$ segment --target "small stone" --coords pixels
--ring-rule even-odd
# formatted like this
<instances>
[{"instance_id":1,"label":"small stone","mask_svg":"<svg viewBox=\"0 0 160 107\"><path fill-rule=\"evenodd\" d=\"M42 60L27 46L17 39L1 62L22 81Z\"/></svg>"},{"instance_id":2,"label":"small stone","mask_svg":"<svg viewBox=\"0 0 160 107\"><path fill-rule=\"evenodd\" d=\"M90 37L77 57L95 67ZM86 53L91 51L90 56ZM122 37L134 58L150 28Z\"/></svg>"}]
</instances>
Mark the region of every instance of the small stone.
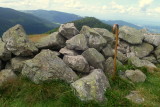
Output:
<instances>
[{"instance_id":1,"label":"small stone","mask_svg":"<svg viewBox=\"0 0 160 107\"><path fill-rule=\"evenodd\" d=\"M133 82L144 82L146 80L146 76L142 71L138 70L129 70L125 71L126 78L127 77Z\"/></svg>"},{"instance_id":2,"label":"small stone","mask_svg":"<svg viewBox=\"0 0 160 107\"><path fill-rule=\"evenodd\" d=\"M127 98L127 99L135 103L140 104L144 102L145 100L142 96L139 91L131 91L131 93L125 97Z\"/></svg>"},{"instance_id":3,"label":"small stone","mask_svg":"<svg viewBox=\"0 0 160 107\"><path fill-rule=\"evenodd\" d=\"M157 68L155 65L147 60L141 60L137 57L130 57L129 59L129 63L130 63L137 67L150 67Z\"/></svg>"},{"instance_id":4,"label":"small stone","mask_svg":"<svg viewBox=\"0 0 160 107\"><path fill-rule=\"evenodd\" d=\"M104 49L102 48L105 47L107 43L107 42L104 38L103 36L102 36L97 32L93 29L87 26L83 26L80 32L82 34L84 34L88 41L88 44L89 48L94 48L98 50Z\"/></svg>"},{"instance_id":5,"label":"small stone","mask_svg":"<svg viewBox=\"0 0 160 107\"><path fill-rule=\"evenodd\" d=\"M59 29L59 33L64 37L67 39L69 39L78 34L79 34L79 32L75 26L74 27L74 23L68 23L66 24L62 24Z\"/></svg>"},{"instance_id":6,"label":"small stone","mask_svg":"<svg viewBox=\"0 0 160 107\"><path fill-rule=\"evenodd\" d=\"M68 49L75 50L80 50L84 51L85 50L88 48L87 43L87 39L86 38L83 34L79 34L66 41L66 46Z\"/></svg>"},{"instance_id":7,"label":"small stone","mask_svg":"<svg viewBox=\"0 0 160 107\"><path fill-rule=\"evenodd\" d=\"M61 48L59 52L64 55L68 55L73 56L79 55L78 54L76 51L68 49L65 47L63 48Z\"/></svg>"},{"instance_id":8,"label":"small stone","mask_svg":"<svg viewBox=\"0 0 160 107\"><path fill-rule=\"evenodd\" d=\"M70 56L66 55L63 57L63 61L70 67L74 70L77 71L84 73L89 73L89 65L85 58L81 55L74 56Z\"/></svg>"},{"instance_id":9,"label":"small stone","mask_svg":"<svg viewBox=\"0 0 160 107\"><path fill-rule=\"evenodd\" d=\"M83 55L84 57L90 65L98 69L98 68L103 69L104 69L103 64L103 63L105 60L104 56L95 49L94 48L90 48L88 49L82 53L82 57Z\"/></svg>"},{"instance_id":10,"label":"small stone","mask_svg":"<svg viewBox=\"0 0 160 107\"><path fill-rule=\"evenodd\" d=\"M1 86L6 82L11 81L17 78L17 77L14 72L10 69L5 69L1 71L0 72L0 86Z\"/></svg>"}]
</instances>

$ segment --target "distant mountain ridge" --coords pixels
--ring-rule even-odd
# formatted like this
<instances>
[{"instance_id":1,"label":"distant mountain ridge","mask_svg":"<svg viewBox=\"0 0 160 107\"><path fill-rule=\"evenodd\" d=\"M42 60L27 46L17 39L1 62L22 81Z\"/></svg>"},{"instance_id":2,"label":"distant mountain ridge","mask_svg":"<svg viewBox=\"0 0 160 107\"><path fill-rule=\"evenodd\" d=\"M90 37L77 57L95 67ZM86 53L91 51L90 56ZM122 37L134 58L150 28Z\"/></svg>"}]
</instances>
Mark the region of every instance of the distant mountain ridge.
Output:
<instances>
[{"instance_id":1,"label":"distant mountain ridge","mask_svg":"<svg viewBox=\"0 0 160 107\"><path fill-rule=\"evenodd\" d=\"M21 24L24 28L28 34L34 34L43 33L52 29L58 26L59 25L50 22L46 20L42 19L39 18L30 14L25 13L17 11L17 10L12 9L8 8L4 8L0 7L0 36L8 29L13 26L17 24Z\"/></svg>"},{"instance_id":2,"label":"distant mountain ridge","mask_svg":"<svg viewBox=\"0 0 160 107\"><path fill-rule=\"evenodd\" d=\"M31 15L33 15L46 20L57 23L61 24L77 20L82 19L82 17L77 15L63 12L55 11L41 10L26 10L22 12L33 14Z\"/></svg>"},{"instance_id":3,"label":"distant mountain ridge","mask_svg":"<svg viewBox=\"0 0 160 107\"><path fill-rule=\"evenodd\" d=\"M121 26L125 26L123 25L131 27L138 29L142 29L143 27L138 26L134 24L121 20L109 20L107 21L103 20L104 23L112 25L115 24L119 24Z\"/></svg>"}]
</instances>

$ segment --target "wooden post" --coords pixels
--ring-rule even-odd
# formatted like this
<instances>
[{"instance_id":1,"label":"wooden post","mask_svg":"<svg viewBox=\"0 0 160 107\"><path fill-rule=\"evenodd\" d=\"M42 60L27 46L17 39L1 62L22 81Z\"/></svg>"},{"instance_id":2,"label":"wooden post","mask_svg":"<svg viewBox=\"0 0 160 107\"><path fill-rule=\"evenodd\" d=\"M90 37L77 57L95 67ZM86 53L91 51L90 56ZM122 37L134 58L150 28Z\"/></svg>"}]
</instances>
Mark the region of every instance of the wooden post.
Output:
<instances>
[{"instance_id":1,"label":"wooden post","mask_svg":"<svg viewBox=\"0 0 160 107\"><path fill-rule=\"evenodd\" d=\"M117 73L116 69L117 71L116 67L117 68L116 62L117 54L118 41L119 29L119 25L117 24L115 24L114 23L113 27L112 31L113 29L113 34L115 34L116 41L115 42L115 48L114 61L114 69L112 77L112 79L115 79Z\"/></svg>"}]
</instances>

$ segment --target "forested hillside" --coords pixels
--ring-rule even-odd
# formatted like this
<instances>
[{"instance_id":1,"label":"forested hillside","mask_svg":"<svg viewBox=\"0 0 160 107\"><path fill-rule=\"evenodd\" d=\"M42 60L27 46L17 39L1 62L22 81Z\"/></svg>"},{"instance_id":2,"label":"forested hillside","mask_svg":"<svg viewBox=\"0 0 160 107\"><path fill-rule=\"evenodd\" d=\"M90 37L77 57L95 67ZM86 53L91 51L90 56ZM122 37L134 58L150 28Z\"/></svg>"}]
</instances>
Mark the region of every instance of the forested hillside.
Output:
<instances>
[{"instance_id":1,"label":"forested hillside","mask_svg":"<svg viewBox=\"0 0 160 107\"><path fill-rule=\"evenodd\" d=\"M17 24L20 24L24 26L24 28L28 34L33 34L42 33L52 29L58 26L59 25L50 22L43 19L41 19L32 15L21 12L8 8L1 8L0 6L0 36L9 28Z\"/></svg>"},{"instance_id":2,"label":"forested hillside","mask_svg":"<svg viewBox=\"0 0 160 107\"><path fill-rule=\"evenodd\" d=\"M93 17L86 17L84 18L79 20L73 21L70 23L74 23L77 29L80 31L83 25L84 27L84 25L94 28L104 28L110 31L112 31L112 26L104 23L97 19ZM56 28L52 30L47 32L47 33L51 33L56 31L59 29L57 28Z\"/></svg>"},{"instance_id":3,"label":"forested hillside","mask_svg":"<svg viewBox=\"0 0 160 107\"><path fill-rule=\"evenodd\" d=\"M66 23L72 21L78 20L82 18L83 17L81 17L77 15L63 12L55 11L40 10L28 10L23 12L29 13L35 16L49 21L61 24Z\"/></svg>"}]
</instances>

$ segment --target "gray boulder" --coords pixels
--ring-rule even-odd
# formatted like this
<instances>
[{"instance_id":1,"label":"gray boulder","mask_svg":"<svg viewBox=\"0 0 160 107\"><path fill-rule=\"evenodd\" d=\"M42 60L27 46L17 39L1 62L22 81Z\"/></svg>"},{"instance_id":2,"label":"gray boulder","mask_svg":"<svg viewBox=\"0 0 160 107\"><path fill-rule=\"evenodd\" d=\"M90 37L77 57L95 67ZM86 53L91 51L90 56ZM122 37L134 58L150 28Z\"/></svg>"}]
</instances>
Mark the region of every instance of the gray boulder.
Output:
<instances>
[{"instance_id":1,"label":"gray boulder","mask_svg":"<svg viewBox=\"0 0 160 107\"><path fill-rule=\"evenodd\" d=\"M110 57L105 61L104 68L105 69L104 72L106 73L110 76L114 75L113 74L114 66L114 61L112 57ZM117 66L118 67L123 66L123 65L120 61L116 60L117 64L116 62Z\"/></svg>"},{"instance_id":2,"label":"gray boulder","mask_svg":"<svg viewBox=\"0 0 160 107\"><path fill-rule=\"evenodd\" d=\"M62 24L59 29L59 33L66 38L69 39L78 34L79 34L79 32L75 26L74 27L74 23L69 23L65 24Z\"/></svg>"},{"instance_id":3,"label":"gray boulder","mask_svg":"<svg viewBox=\"0 0 160 107\"><path fill-rule=\"evenodd\" d=\"M160 44L160 36L158 35L151 35L153 34L146 35L145 33L144 37L144 41L151 44L155 46L159 46Z\"/></svg>"},{"instance_id":4,"label":"gray boulder","mask_svg":"<svg viewBox=\"0 0 160 107\"><path fill-rule=\"evenodd\" d=\"M147 60L141 60L137 57L130 57L129 59L129 63L130 63L137 67L146 67L157 68L155 65Z\"/></svg>"},{"instance_id":5,"label":"gray boulder","mask_svg":"<svg viewBox=\"0 0 160 107\"><path fill-rule=\"evenodd\" d=\"M66 46L68 49L77 50L83 50L83 51L87 49L88 48L87 44L87 40L85 36L83 34L79 34L66 41Z\"/></svg>"},{"instance_id":6,"label":"gray boulder","mask_svg":"<svg viewBox=\"0 0 160 107\"><path fill-rule=\"evenodd\" d=\"M107 59L107 57L111 57L114 56L114 53L112 48L110 44L106 44L108 45L106 47L102 49L102 53Z\"/></svg>"},{"instance_id":7,"label":"gray boulder","mask_svg":"<svg viewBox=\"0 0 160 107\"><path fill-rule=\"evenodd\" d=\"M143 33L142 33L138 30L137 29L126 26L124 26L120 28L119 38L129 43L134 45L137 44L142 44L142 42L144 38Z\"/></svg>"},{"instance_id":8,"label":"gray boulder","mask_svg":"<svg viewBox=\"0 0 160 107\"><path fill-rule=\"evenodd\" d=\"M6 82L11 81L17 78L17 77L14 72L10 69L5 69L1 71L0 72L0 86L1 86Z\"/></svg>"},{"instance_id":9,"label":"gray boulder","mask_svg":"<svg viewBox=\"0 0 160 107\"><path fill-rule=\"evenodd\" d=\"M6 44L6 48L15 55L18 56L27 56L34 55L32 54L38 51L38 50L35 46L33 42L32 44L31 40L30 42L22 26L18 24L19 25L17 25L13 27L8 30L3 34L2 39Z\"/></svg>"},{"instance_id":10,"label":"gray boulder","mask_svg":"<svg viewBox=\"0 0 160 107\"><path fill-rule=\"evenodd\" d=\"M148 56L154 49L155 48L151 45L147 43L143 43L140 45L136 46L132 46L131 48L131 52L135 53L136 56L140 58L142 58Z\"/></svg>"},{"instance_id":11,"label":"gray boulder","mask_svg":"<svg viewBox=\"0 0 160 107\"><path fill-rule=\"evenodd\" d=\"M78 71L84 73L88 73L89 71L89 65L85 58L81 55L74 56L70 56L66 55L63 57L64 64L65 63L71 68L76 71Z\"/></svg>"},{"instance_id":12,"label":"gray boulder","mask_svg":"<svg viewBox=\"0 0 160 107\"><path fill-rule=\"evenodd\" d=\"M42 38L36 42L35 43L36 47L41 49L44 48L59 49L65 46L65 38L61 36L58 32L55 32L47 36Z\"/></svg>"},{"instance_id":13,"label":"gray boulder","mask_svg":"<svg viewBox=\"0 0 160 107\"><path fill-rule=\"evenodd\" d=\"M87 26L83 26L80 32L80 33L85 35L88 41L89 48L94 48L98 50L101 50L105 45L106 47L107 41L102 37L104 36L102 36L97 32L93 29Z\"/></svg>"},{"instance_id":14,"label":"gray boulder","mask_svg":"<svg viewBox=\"0 0 160 107\"><path fill-rule=\"evenodd\" d=\"M0 59L6 61L11 59L11 52L6 49L5 44L1 39L0 37Z\"/></svg>"},{"instance_id":15,"label":"gray boulder","mask_svg":"<svg viewBox=\"0 0 160 107\"><path fill-rule=\"evenodd\" d=\"M133 82L144 82L146 80L146 76L142 71L138 70L129 70L125 71L125 76L131 80Z\"/></svg>"},{"instance_id":16,"label":"gray boulder","mask_svg":"<svg viewBox=\"0 0 160 107\"><path fill-rule=\"evenodd\" d=\"M29 58L21 57L14 57L16 58L12 58L10 62L11 62L11 66L12 70L17 72L21 72L24 64L24 61L29 60Z\"/></svg>"},{"instance_id":17,"label":"gray boulder","mask_svg":"<svg viewBox=\"0 0 160 107\"><path fill-rule=\"evenodd\" d=\"M117 59L121 62L123 63L127 61L128 57L127 59L126 55L119 51L117 51ZM115 52L115 50L111 50L113 51L114 54Z\"/></svg>"},{"instance_id":18,"label":"gray boulder","mask_svg":"<svg viewBox=\"0 0 160 107\"><path fill-rule=\"evenodd\" d=\"M160 61L160 45L159 45L154 52L155 55L159 63Z\"/></svg>"},{"instance_id":19,"label":"gray boulder","mask_svg":"<svg viewBox=\"0 0 160 107\"><path fill-rule=\"evenodd\" d=\"M158 63L154 55L152 55L148 56L141 59L146 60L150 61L150 62L155 64Z\"/></svg>"},{"instance_id":20,"label":"gray boulder","mask_svg":"<svg viewBox=\"0 0 160 107\"><path fill-rule=\"evenodd\" d=\"M107 78L101 69L96 69L92 71L92 73L87 76L80 79L71 84L71 85L75 90L78 97L83 101L95 100L98 101L104 101L106 99L104 94L105 94L106 89L109 88L110 88L110 86L109 82Z\"/></svg>"},{"instance_id":21,"label":"gray boulder","mask_svg":"<svg viewBox=\"0 0 160 107\"><path fill-rule=\"evenodd\" d=\"M38 84L39 83L45 81L53 80L57 80L58 79L63 80L69 83L73 82L78 79L78 77L74 71L63 62L55 53L49 50L43 50L38 54L33 58L33 59L25 61L24 64L24 66L22 70L22 75L27 77L33 81L33 82Z\"/></svg>"},{"instance_id":22,"label":"gray boulder","mask_svg":"<svg viewBox=\"0 0 160 107\"><path fill-rule=\"evenodd\" d=\"M121 53L126 54L130 52L130 44L128 44L128 43L124 41L120 41L118 45L119 45L117 49L119 50L117 51L123 52Z\"/></svg>"},{"instance_id":23,"label":"gray boulder","mask_svg":"<svg viewBox=\"0 0 160 107\"><path fill-rule=\"evenodd\" d=\"M64 55L68 55L73 56L79 55L78 54L76 51L68 49L65 47L63 48L61 48L59 52L60 53Z\"/></svg>"},{"instance_id":24,"label":"gray boulder","mask_svg":"<svg viewBox=\"0 0 160 107\"><path fill-rule=\"evenodd\" d=\"M90 48L88 49L82 53L82 54L89 64L95 68L99 68L103 69L103 63L105 60L104 56L95 49L94 48Z\"/></svg>"},{"instance_id":25,"label":"gray boulder","mask_svg":"<svg viewBox=\"0 0 160 107\"><path fill-rule=\"evenodd\" d=\"M112 44L115 38L113 34L114 33L109 32L107 29L101 28L94 28L94 30L104 37L106 39L107 43L108 43Z\"/></svg>"},{"instance_id":26,"label":"gray boulder","mask_svg":"<svg viewBox=\"0 0 160 107\"><path fill-rule=\"evenodd\" d=\"M139 91L131 91L129 95L126 96L126 98L134 103L140 104L144 102L145 100L142 96Z\"/></svg>"}]
</instances>

